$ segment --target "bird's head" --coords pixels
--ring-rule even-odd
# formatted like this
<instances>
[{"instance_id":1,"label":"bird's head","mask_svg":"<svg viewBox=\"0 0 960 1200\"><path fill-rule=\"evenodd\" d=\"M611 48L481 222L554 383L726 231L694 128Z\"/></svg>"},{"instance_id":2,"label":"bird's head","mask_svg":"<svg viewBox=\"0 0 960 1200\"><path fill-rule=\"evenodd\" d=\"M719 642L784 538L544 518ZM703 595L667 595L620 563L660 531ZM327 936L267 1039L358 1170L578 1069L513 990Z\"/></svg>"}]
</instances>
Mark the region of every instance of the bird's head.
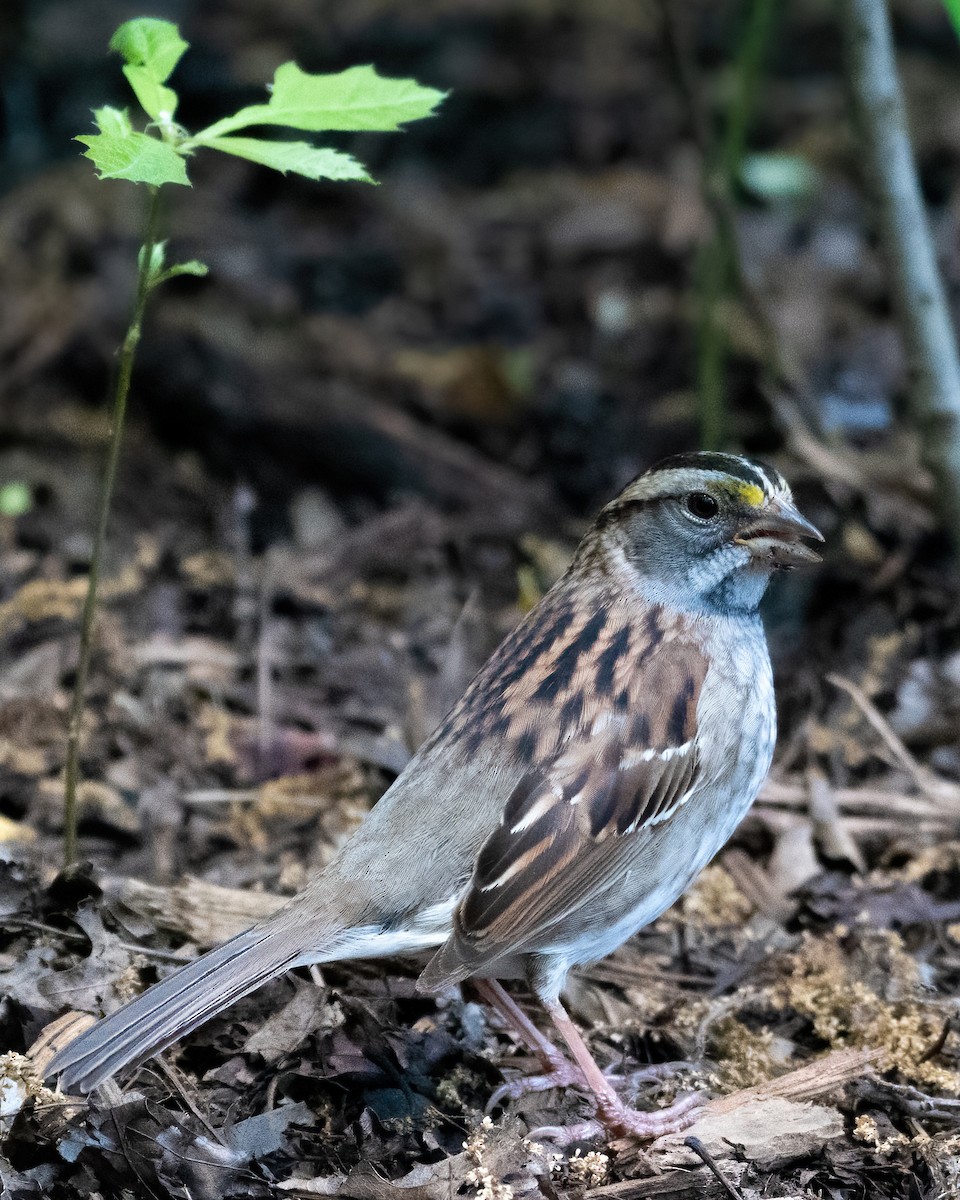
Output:
<instances>
[{"instance_id":1,"label":"bird's head","mask_svg":"<svg viewBox=\"0 0 960 1200\"><path fill-rule=\"evenodd\" d=\"M746 457L703 452L680 455L662 460L631 482L601 512L581 548L580 558L598 555L625 570L648 599L688 611L752 611L757 607L773 571L820 561L820 557L803 539L823 540L821 533L797 510L788 484L776 469Z\"/></svg>"}]
</instances>

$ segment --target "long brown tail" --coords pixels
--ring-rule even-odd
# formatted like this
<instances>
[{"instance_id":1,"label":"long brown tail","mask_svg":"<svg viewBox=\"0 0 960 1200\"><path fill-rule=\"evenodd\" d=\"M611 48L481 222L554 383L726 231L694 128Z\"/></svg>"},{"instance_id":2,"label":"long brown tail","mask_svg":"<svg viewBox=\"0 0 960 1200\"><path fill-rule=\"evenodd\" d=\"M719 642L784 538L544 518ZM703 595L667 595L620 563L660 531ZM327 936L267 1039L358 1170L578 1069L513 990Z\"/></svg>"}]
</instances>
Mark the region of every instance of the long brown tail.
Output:
<instances>
[{"instance_id":1,"label":"long brown tail","mask_svg":"<svg viewBox=\"0 0 960 1200\"><path fill-rule=\"evenodd\" d=\"M297 963L303 952L294 948L284 930L271 923L248 930L173 973L75 1039L55 1056L45 1074L60 1075L63 1088L88 1092L126 1066L151 1056L190 1032L240 998Z\"/></svg>"}]
</instances>

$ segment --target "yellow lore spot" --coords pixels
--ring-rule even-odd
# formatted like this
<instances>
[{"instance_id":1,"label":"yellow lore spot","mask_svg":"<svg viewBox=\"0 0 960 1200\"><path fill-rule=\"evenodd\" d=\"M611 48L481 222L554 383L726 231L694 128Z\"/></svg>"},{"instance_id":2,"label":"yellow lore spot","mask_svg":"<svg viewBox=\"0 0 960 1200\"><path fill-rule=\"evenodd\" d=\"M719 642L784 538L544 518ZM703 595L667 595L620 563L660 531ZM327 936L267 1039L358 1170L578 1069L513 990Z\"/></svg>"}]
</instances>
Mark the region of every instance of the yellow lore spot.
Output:
<instances>
[{"instance_id":1,"label":"yellow lore spot","mask_svg":"<svg viewBox=\"0 0 960 1200\"><path fill-rule=\"evenodd\" d=\"M762 488L757 485L744 482L735 484L734 490L738 497L752 507L760 507L763 503L765 498L765 494Z\"/></svg>"}]
</instances>

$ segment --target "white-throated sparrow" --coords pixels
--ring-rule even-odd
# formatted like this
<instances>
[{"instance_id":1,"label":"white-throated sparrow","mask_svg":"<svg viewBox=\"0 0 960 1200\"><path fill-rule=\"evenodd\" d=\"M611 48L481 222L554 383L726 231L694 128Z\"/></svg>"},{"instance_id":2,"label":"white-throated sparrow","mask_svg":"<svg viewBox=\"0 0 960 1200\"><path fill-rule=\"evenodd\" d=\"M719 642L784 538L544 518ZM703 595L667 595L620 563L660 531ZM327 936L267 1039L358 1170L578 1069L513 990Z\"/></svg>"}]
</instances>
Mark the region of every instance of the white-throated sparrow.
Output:
<instances>
[{"instance_id":1,"label":"white-throated sparrow","mask_svg":"<svg viewBox=\"0 0 960 1200\"><path fill-rule=\"evenodd\" d=\"M672 904L731 835L753 801L771 764L776 724L771 668L757 607L774 568L819 560L801 539L822 537L794 506L788 485L776 471L742 457L703 453L668 458L636 479L599 513L567 572L495 653L333 862L273 917L181 969L107 1017L60 1052L49 1067L68 1088L91 1089L130 1063L161 1050L267 980L292 967L341 959L435 951L420 979L427 990L471 978L538 1054L547 1074L535 1083L586 1082L606 1126L644 1136L680 1124L689 1101L657 1113L640 1113L623 1105L558 1001L570 967L602 958ZM525 976L569 1047L578 1067L570 1067L495 981Z\"/></svg>"}]
</instances>

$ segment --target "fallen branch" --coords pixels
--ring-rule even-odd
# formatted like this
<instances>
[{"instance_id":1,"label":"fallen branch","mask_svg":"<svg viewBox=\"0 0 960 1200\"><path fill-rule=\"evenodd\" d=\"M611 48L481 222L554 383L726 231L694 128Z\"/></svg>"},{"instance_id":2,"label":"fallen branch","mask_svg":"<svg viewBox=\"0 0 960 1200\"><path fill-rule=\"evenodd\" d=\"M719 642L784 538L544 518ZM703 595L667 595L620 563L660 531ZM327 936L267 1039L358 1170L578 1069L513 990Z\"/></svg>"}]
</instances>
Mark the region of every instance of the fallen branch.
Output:
<instances>
[{"instance_id":1,"label":"fallen branch","mask_svg":"<svg viewBox=\"0 0 960 1200\"><path fill-rule=\"evenodd\" d=\"M711 1114L727 1113L755 1100L766 1100L776 1097L796 1102L807 1101L829 1095L848 1083L862 1077L869 1066L882 1056L882 1049L844 1049L833 1052L804 1066L758 1085L736 1091L711 1102L706 1109Z\"/></svg>"},{"instance_id":2,"label":"fallen branch","mask_svg":"<svg viewBox=\"0 0 960 1200\"><path fill-rule=\"evenodd\" d=\"M112 901L118 901L160 929L182 935L201 948L207 948L222 942L274 913L286 902L286 898L266 893L222 887L188 877L169 888L124 877L110 877L103 882L104 894Z\"/></svg>"},{"instance_id":3,"label":"fallen branch","mask_svg":"<svg viewBox=\"0 0 960 1200\"><path fill-rule=\"evenodd\" d=\"M912 796L890 789L865 786L860 788L842 787L834 789L834 801L843 817L886 818L901 827L904 819L933 822L944 827L957 826L960 821L960 806L949 812L938 796L936 800L923 796ZM764 785L757 803L761 809L804 813L809 811L810 800L808 783L804 782L790 782L783 780L770 780Z\"/></svg>"}]
</instances>

